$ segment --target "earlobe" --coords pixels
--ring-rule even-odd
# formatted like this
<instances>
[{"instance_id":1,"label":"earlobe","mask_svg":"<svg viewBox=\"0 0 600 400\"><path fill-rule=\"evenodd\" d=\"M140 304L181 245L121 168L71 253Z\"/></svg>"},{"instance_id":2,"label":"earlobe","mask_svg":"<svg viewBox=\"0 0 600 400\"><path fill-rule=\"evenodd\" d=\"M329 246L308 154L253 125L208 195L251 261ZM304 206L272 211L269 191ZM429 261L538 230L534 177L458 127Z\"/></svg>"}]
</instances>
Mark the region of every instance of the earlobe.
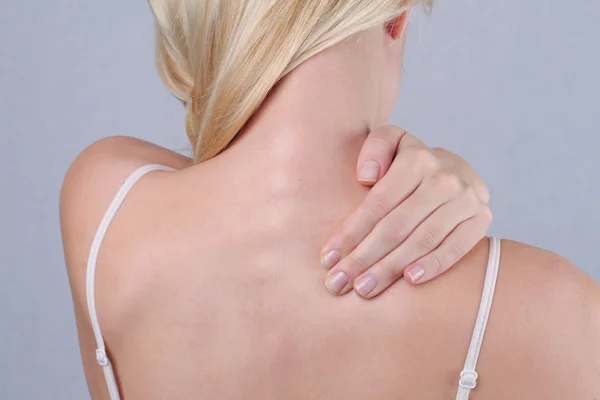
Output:
<instances>
[{"instance_id":1,"label":"earlobe","mask_svg":"<svg viewBox=\"0 0 600 400\"><path fill-rule=\"evenodd\" d=\"M385 25L386 32L391 36L391 38L395 40L402 36L403 33L406 26L407 12L405 11L399 16Z\"/></svg>"}]
</instances>

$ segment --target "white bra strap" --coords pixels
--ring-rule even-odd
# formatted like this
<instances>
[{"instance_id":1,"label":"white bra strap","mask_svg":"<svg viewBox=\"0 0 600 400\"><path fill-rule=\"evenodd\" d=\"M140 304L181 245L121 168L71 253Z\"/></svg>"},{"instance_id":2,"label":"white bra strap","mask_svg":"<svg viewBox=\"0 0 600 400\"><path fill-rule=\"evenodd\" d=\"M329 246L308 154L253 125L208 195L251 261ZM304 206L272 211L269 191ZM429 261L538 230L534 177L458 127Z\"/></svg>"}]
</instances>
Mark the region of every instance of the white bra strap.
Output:
<instances>
[{"instance_id":1,"label":"white bra strap","mask_svg":"<svg viewBox=\"0 0 600 400\"><path fill-rule=\"evenodd\" d=\"M501 250L501 240L495 237L491 237L489 255L484 287L476 322L464 367L460 375L459 385L456 400L468 400L471 389L475 388L478 375L476 371L476 366L482 344L493 299L498 273Z\"/></svg>"},{"instance_id":2,"label":"white bra strap","mask_svg":"<svg viewBox=\"0 0 600 400\"><path fill-rule=\"evenodd\" d=\"M111 363L107 355L103 336L98 321L95 299L95 279L96 263L100 247L107 231L115 215L122 204L125 198L135 184L146 174L154 170L172 171L174 168L153 164L149 164L141 167L134 171L124 182L111 203L102 220L92 243L87 265L86 284L86 290L88 310L93 330L97 344L96 357L98 364L102 366L110 395L111 400L120 400L118 388Z\"/></svg>"}]
</instances>

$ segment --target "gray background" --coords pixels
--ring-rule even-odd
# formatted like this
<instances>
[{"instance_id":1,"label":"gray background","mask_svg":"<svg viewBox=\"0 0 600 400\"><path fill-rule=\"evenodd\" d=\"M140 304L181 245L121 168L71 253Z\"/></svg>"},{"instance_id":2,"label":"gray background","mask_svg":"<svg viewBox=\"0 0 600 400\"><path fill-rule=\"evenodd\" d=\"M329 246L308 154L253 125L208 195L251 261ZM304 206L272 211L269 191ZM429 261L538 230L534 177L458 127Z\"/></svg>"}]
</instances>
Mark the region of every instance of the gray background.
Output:
<instances>
[{"instance_id":1,"label":"gray background","mask_svg":"<svg viewBox=\"0 0 600 400\"><path fill-rule=\"evenodd\" d=\"M71 161L85 146L102 137L118 134L133 135L179 151L187 148L182 108L163 88L154 70L152 20L145 1L0 0L0 273L0 396L4 399L82 399L88 396L80 363L75 327L59 232L57 202L62 178ZM600 70L600 4L591 0L535 0L515 2L480 0L439 0L429 19L417 12L411 25L405 63L404 87L392 122L416 133L431 145L449 148L470 160L490 186L495 219L491 233L555 250L600 281L600 248L596 231L600 225L599 134L595 118L599 114Z\"/></svg>"}]
</instances>

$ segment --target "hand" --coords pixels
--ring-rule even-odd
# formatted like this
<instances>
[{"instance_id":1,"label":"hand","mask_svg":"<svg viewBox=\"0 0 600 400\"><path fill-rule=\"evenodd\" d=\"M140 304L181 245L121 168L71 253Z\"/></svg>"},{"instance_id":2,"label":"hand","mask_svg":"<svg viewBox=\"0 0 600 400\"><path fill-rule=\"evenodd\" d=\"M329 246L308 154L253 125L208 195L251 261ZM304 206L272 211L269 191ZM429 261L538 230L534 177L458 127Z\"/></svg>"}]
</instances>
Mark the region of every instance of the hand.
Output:
<instances>
[{"instance_id":1,"label":"hand","mask_svg":"<svg viewBox=\"0 0 600 400\"><path fill-rule=\"evenodd\" d=\"M366 140L359 157L357 171L360 183L374 185L362 204L326 242L322 250L321 262L330 269L326 279L326 286L334 294L342 295L354 288L357 294L364 298L373 298L403 276L412 284L420 284L435 278L456 263L484 237L492 221L492 214L488 207L489 193L484 183L465 160L443 149L430 149L413 135L397 127L385 126L371 133Z\"/></svg>"}]
</instances>

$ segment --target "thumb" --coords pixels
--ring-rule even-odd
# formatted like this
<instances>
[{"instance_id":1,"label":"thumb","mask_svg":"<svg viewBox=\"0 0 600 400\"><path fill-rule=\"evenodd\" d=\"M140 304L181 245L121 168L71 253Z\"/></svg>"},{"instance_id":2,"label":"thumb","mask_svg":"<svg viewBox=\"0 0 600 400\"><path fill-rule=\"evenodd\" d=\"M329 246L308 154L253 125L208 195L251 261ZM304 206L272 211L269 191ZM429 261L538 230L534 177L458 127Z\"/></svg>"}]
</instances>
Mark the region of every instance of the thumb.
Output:
<instances>
[{"instance_id":1,"label":"thumb","mask_svg":"<svg viewBox=\"0 0 600 400\"><path fill-rule=\"evenodd\" d=\"M357 166L357 175L359 182L364 185L371 186L381 179L387 172L392 163L397 151L400 142L406 131L398 127L387 125L376 129L370 133L364 143L359 155Z\"/></svg>"}]
</instances>

